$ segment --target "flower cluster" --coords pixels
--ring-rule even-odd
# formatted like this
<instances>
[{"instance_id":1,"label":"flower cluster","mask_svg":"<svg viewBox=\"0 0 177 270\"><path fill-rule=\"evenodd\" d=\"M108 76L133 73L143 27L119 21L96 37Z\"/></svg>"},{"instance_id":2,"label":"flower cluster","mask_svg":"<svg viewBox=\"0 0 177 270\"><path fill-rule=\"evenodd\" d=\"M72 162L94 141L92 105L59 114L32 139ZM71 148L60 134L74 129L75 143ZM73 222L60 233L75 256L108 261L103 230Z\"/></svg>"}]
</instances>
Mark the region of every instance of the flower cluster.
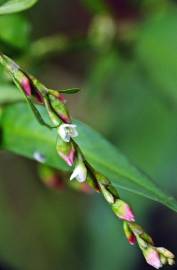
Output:
<instances>
[{"instance_id":1,"label":"flower cluster","mask_svg":"<svg viewBox=\"0 0 177 270\"><path fill-rule=\"evenodd\" d=\"M45 106L52 123L57 130L58 135L56 149L59 155L70 167L75 166L69 180L75 179L80 183L87 182L90 186L103 195L105 199L110 205L114 213L119 219L123 221L123 227L126 238L131 245L137 244L141 250L148 264L157 269L166 264L173 265L174 263L174 256L171 252L164 248L155 247L152 238L146 233L142 227L135 223L135 216L130 206L120 198L118 193L109 180L103 175L95 170L89 163L84 156L81 150L74 140L79 134L77 130L77 126L73 124L66 105L65 99L63 98L62 91L51 90L47 88L34 78L24 72L10 59L4 55L0 55L0 61L7 69L12 76L13 79L17 85L24 93L28 100L37 102L44 106Z\"/></svg>"}]
</instances>

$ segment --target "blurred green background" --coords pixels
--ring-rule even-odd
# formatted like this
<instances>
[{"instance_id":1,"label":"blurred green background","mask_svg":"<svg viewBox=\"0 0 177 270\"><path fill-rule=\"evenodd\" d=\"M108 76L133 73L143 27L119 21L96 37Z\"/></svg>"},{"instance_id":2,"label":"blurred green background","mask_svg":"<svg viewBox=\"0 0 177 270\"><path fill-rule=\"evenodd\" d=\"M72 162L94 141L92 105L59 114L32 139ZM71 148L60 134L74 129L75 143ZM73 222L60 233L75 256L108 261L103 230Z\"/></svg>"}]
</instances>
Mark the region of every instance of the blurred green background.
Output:
<instances>
[{"instance_id":1,"label":"blurred green background","mask_svg":"<svg viewBox=\"0 0 177 270\"><path fill-rule=\"evenodd\" d=\"M0 17L0 49L15 59L52 88L81 87L82 93L68 98L68 103L73 116L89 124L102 133L140 168L153 177L163 189L169 191L172 195L177 196L177 45L177 1L157 0L64 0L41 0L31 10L18 14ZM36 163L2 151L0 159L0 269L33 270L80 270L127 270L150 269L137 248L129 246L123 235L121 226L103 199L98 194L86 194L67 188L57 191L47 188L40 180ZM160 205L129 193L122 192L122 197L126 198L133 206L141 223L155 239L158 246L165 245L177 254L177 218L176 214ZM1 74L0 79L3 83L4 78Z\"/></svg>"}]
</instances>

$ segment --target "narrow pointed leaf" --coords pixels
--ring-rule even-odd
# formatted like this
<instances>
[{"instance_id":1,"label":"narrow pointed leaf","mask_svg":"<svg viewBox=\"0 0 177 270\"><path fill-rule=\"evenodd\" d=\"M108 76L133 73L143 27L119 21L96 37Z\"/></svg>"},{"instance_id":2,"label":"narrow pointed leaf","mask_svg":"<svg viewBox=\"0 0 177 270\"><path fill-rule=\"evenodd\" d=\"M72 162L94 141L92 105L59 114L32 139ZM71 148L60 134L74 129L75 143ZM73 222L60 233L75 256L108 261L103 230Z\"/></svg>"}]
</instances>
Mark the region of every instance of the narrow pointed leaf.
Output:
<instances>
[{"instance_id":1,"label":"narrow pointed leaf","mask_svg":"<svg viewBox=\"0 0 177 270\"><path fill-rule=\"evenodd\" d=\"M66 94L74 94L79 92L81 90L78 88L69 88L71 89L67 89L57 90L61 93ZM56 89L55 91L57 91Z\"/></svg>"},{"instance_id":2,"label":"narrow pointed leaf","mask_svg":"<svg viewBox=\"0 0 177 270\"><path fill-rule=\"evenodd\" d=\"M177 203L175 199L166 194L152 181L150 177L145 174L132 165L125 156L118 151L115 147L105 140L102 136L86 125L78 121L75 121L78 126L79 134L77 141L89 162L99 171L109 178L116 189L123 189L132 192L159 202L163 204L177 212ZM25 104L21 103L22 104L17 104L6 107L2 115L1 121L2 137L2 148L30 158L34 158L34 154L36 151L42 154L45 158L46 164L59 169L68 170L69 169L57 154L56 151L56 143L57 133L55 129L51 130L39 124L34 117L34 116L29 107ZM44 120L46 116L45 113L41 111L42 112Z\"/></svg>"}]
</instances>

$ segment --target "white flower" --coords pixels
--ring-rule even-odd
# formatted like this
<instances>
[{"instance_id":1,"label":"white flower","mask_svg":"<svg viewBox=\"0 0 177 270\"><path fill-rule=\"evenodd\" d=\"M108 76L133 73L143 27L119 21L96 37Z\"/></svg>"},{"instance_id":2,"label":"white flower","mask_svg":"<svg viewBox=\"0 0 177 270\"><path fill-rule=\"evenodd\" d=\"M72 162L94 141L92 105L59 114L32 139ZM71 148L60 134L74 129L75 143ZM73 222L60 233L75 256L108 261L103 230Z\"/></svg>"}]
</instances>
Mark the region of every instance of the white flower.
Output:
<instances>
[{"instance_id":1,"label":"white flower","mask_svg":"<svg viewBox=\"0 0 177 270\"><path fill-rule=\"evenodd\" d=\"M79 160L70 178L70 180L73 180L75 178L78 182L83 183L85 180L86 182L87 174L87 170L82 160Z\"/></svg>"},{"instance_id":2,"label":"white flower","mask_svg":"<svg viewBox=\"0 0 177 270\"><path fill-rule=\"evenodd\" d=\"M76 131L77 126L73 124L61 124L58 129L58 133L63 140L63 141L68 142L70 142L70 139L78 136L78 134L77 129Z\"/></svg>"}]
</instances>

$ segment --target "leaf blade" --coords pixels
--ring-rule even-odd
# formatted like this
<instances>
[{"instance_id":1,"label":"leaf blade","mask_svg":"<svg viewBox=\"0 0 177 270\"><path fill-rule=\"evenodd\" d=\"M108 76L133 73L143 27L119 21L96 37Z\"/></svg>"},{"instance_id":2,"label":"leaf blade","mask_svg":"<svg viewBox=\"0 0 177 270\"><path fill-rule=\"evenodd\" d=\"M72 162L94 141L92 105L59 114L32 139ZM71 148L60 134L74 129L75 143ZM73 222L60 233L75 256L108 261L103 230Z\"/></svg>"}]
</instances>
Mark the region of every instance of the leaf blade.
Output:
<instances>
[{"instance_id":1,"label":"leaf blade","mask_svg":"<svg viewBox=\"0 0 177 270\"><path fill-rule=\"evenodd\" d=\"M79 136L76 140L89 162L99 171L107 176L115 187L117 189L123 189L145 197L161 203L164 205L177 212L177 204L176 200L167 194L166 194L146 175L129 162L127 158L116 149L99 134L86 125L78 121L75 121L78 127L79 132ZM55 148L57 135L56 130L50 130L38 123L27 105L22 103L23 104L17 104L7 107L3 113L1 124L3 133L2 140L2 148L28 157L34 159L34 154L36 151L45 156L46 164L61 170L70 170L68 168L57 154ZM45 114L43 111L43 116L45 120Z\"/></svg>"},{"instance_id":2,"label":"leaf blade","mask_svg":"<svg viewBox=\"0 0 177 270\"><path fill-rule=\"evenodd\" d=\"M6 2L0 6L0 15L14 13L22 11L27 9L33 6L38 0L10 0Z\"/></svg>"}]
</instances>

